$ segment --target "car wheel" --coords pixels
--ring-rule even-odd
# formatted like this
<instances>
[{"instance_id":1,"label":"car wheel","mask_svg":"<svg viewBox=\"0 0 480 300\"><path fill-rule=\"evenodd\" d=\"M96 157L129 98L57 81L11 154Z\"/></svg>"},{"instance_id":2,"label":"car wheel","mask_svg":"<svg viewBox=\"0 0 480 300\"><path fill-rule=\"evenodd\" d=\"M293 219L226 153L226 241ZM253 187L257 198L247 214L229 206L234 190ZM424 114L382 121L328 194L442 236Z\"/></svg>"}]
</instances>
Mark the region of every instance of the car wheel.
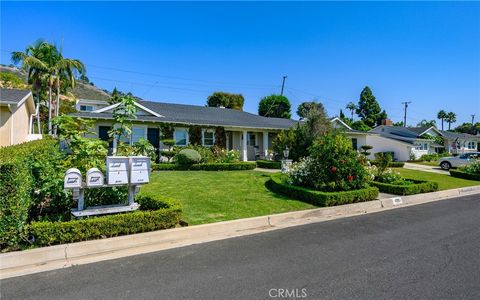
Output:
<instances>
[{"instance_id":1,"label":"car wheel","mask_svg":"<svg viewBox=\"0 0 480 300\"><path fill-rule=\"evenodd\" d=\"M449 170L451 168L451 164L449 162L445 161L441 163L440 166L443 170Z\"/></svg>"}]
</instances>

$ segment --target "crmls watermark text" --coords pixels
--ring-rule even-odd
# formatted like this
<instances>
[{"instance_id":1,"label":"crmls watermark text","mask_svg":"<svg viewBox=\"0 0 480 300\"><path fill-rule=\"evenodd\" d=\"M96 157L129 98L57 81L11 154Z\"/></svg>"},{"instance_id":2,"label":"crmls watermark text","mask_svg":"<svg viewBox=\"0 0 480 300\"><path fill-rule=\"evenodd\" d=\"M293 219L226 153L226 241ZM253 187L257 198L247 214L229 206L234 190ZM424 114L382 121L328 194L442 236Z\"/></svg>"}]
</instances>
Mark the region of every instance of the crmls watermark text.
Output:
<instances>
[{"instance_id":1,"label":"crmls watermark text","mask_svg":"<svg viewBox=\"0 0 480 300\"><path fill-rule=\"evenodd\" d=\"M286 288L271 288L268 293L271 299L272 298L279 298L279 299L283 298L299 299L308 297L306 288L299 289L297 288L290 289Z\"/></svg>"}]
</instances>

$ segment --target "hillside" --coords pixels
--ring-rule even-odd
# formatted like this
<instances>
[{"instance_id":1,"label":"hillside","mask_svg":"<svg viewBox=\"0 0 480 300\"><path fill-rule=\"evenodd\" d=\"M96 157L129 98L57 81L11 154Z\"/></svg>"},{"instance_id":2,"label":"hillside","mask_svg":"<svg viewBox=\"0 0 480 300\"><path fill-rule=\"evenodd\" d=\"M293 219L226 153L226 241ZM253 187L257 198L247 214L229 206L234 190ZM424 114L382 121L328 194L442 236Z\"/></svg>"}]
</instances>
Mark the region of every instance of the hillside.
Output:
<instances>
[{"instance_id":1,"label":"hillside","mask_svg":"<svg viewBox=\"0 0 480 300\"><path fill-rule=\"evenodd\" d=\"M104 100L108 100L110 97L110 95L104 91L93 85L88 84L78 80L76 82L76 86L72 92L73 95L78 99L87 99ZM0 65L0 72L12 73L16 75L22 79L26 83L27 79L27 75L24 71L17 68L8 66Z\"/></svg>"}]
</instances>

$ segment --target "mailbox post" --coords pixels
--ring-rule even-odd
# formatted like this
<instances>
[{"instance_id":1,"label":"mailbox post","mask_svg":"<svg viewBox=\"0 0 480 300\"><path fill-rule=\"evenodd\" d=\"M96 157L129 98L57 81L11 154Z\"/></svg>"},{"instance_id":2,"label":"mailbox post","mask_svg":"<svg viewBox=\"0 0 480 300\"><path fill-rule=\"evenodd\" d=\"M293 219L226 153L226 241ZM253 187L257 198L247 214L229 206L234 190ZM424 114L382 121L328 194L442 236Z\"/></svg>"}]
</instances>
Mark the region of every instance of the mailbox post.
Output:
<instances>
[{"instance_id":1,"label":"mailbox post","mask_svg":"<svg viewBox=\"0 0 480 300\"><path fill-rule=\"evenodd\" d=\"M138 209L139 205L134 202L135 195L139 192L140 186L149 182L150 168L150 158L142 156L133 156L129 157L123 156L112 156L106 158L106 163L107 183L104 182L104 176L100 170L96 168L92 168L87 171L86 183L83 183L81 174L79 170L74 168L69 169L65 174L64 181L64 189L73 189L73 198L78 201L78 206L76 210L72 210L72 214L78 217L113 213L124 212ZM117 205L99 206L84 208L84 188L95 188L119 186L122 185L128 185L128 205Z\"/></svg>"},{"instance_id":2,"label":"mailbox post","mask_svg":"<svg viewBox=\"0 0 480 300\"><path fill-rule=\"evenodd\" d=\"M74 168L70 168L65 172L64 179L64 189L71 189L73 194L73 199L77 200L77 204L78 210L83 210L84 206L84 191L82 187L82 178L81 173L78 169Z\"/></svg>"}]
</instances>

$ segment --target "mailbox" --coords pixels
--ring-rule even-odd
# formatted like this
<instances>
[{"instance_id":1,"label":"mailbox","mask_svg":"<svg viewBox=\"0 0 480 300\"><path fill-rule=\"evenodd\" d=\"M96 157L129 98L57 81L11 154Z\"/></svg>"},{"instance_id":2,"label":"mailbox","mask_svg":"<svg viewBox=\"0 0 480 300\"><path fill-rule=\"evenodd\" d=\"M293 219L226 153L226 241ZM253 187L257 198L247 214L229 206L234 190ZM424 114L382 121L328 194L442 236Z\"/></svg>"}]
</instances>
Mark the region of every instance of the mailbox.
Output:
<instances>
[{"instance_id":1,"label":"mailbox","mask_svg":"<svg viewBox=\"0 0 480 300\"><path fill-rule=\"evenodd\" d=\"M87 176L86 185L90 187L103 186L104 182L104 176L102 172L99 169L95 168L90 168L87 172Z\"/></svg>"},{"instance_id":2,"label":"mailbox","mask_svg":"<svg viewBox=\"0 0 480 300\"><path fill-rule=\"evenodd\" d=\"M128 179L129 159L128 157L120 156L112 156L107 158L107 163L106 161L107 171L107 180L109 185L117 185L128 184Z\"/></svg>"},{"instance_id":3,"label":"mailbox","mask_svg":"<svg viewBox=\"0 0 480 300\"><path fill-rule=\"evenodd\" d=\"M139 156L133 156L135 157L130 157L130 183L133 184L138 184L147 183L149 182L150 164L150 159L149 157Z\"/></svg>"},{"instance_id":4,"label":"mailbox","mask_svg":"<svg viewBox=\"0 0 480 300\"><path fill-rule=\"evenodd\" d=\"M75 168L70 168L65 172L64 181L64 188L67 189L76 189L81 188L82 182L82 178L81 174L79 170Z\"/></svg>"}]
</instances>

